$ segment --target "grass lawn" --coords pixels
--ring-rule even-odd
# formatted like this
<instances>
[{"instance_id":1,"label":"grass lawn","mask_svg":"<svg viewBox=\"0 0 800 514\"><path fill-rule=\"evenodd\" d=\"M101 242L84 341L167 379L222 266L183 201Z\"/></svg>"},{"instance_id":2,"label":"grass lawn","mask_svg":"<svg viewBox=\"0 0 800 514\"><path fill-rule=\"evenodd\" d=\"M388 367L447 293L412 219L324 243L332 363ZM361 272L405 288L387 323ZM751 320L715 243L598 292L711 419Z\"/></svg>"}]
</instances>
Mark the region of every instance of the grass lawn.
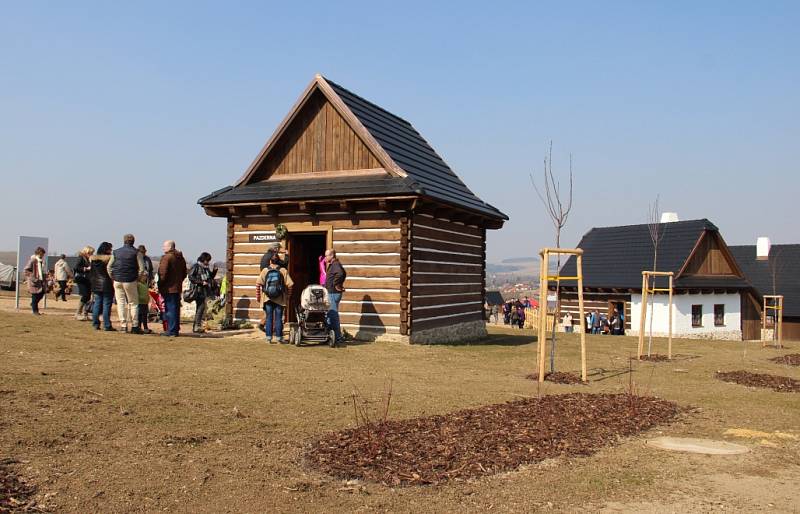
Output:
<instances>
[{"instance_id":1,"label":"grass lawn","mask_svg":"<svg viewBox=\"0 0 800 514\"><path fill-rule=\"evenodd\" d=\"M37 498L54 510L73 512L101 511L268 512L299 511L530 511L536 509L576 511L797 510L797 481L800 477L800 394L757 390L716 380L715 371L746 370L800 378L800 368L769 362L769 357L800 352L800 343L788 342L785 350L761 349L759 343L674 340L674 362L628 364L637 340L628 337L588 336L589 385L538 385L524 377L533 371L536 352L533 333L492 327L486 345L416 346L384 343L351 345L340 349L268 345L260 338L248 335L218 339L182 338L176 339L97 332L63 314L38 317L0 311L0 459L15 459L14 471L38 487ZM433 486L389 487L370 483L354 484L325 476L308 467L303 456L308 444L323 433L353 426L355 420L351 396L354 387L378 409L387 379L393 383L389 418L403 419L544 394L571 392L636 392L658 396L692 408L678 422L620 442L589 457L551 460L500 475ZM718 457L663 452L644 445L645 438L660 435L707 437L745 444L753 450L745 455ZM578 336L561 334L557 368L562 371L579 371ZM655 351L666 354L665 341L657 339Z\"/></svg>"}]
</instances>

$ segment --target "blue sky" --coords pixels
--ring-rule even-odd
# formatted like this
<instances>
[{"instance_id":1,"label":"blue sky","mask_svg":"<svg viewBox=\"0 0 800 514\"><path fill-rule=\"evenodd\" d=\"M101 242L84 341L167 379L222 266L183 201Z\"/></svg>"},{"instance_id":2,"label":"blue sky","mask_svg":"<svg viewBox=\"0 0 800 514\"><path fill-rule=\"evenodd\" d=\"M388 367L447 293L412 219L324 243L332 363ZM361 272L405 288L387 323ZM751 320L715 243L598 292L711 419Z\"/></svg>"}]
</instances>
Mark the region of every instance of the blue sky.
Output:
<instances>
[{"instance_id":1,"label":"blue sky","mask_svg":"<svg viewBox=\"0 0 800 514\"><path fill-rule=\"evenodd\" d=\"M17 234L51 236L51 248L70 253L106 239L118 245L125 231L156 250L165 238L175 238L191 259L205 249L220 257L225 243L225 221L206 217L195 200L238 179L314 74L321 73L410 121L480 197L502 209L511 219L504 229L489 234L488 259L534 255L539 247L552 244L553 229L529 182L528 173L538 176L549 140L554 142L554 172L566 173L569 153L574 154L575 207L564 233L564 245L574 245L590 227L646 222L648 205L659 193L663 210L677 211L682 219L707 217L718 225L729 244L753 243L757 235L768 235L776 242L800 242L795 213L800 145L800 4L793 2L529 2L393 3L310 2L138 2L6 3L0 22L0 164L4 192L0 208L0 250L14 250Z\"/></svg>"}]
</instances>

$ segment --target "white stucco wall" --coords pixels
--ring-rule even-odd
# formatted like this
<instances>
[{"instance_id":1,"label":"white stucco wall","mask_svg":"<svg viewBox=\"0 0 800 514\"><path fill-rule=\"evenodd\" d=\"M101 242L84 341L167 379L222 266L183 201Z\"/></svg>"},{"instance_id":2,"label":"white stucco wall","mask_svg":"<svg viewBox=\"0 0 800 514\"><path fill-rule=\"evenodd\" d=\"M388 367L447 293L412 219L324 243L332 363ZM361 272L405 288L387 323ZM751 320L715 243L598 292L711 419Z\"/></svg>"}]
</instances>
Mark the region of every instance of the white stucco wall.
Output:
<instances>
[{"instance_id":1,"label":"white stucco wall","mask_svg":"<svg viewBox=\"0 0 800 514\"><path fill-rule=\"evenodd\" d=\"M739 293L731 294L686 294L673 296L673 336L687 338L704 338L741 340L741 302ZM651 295L649 303L653 304L653 335L667 336L669 327L668 323L669 317L668 298L666 294ZM631 294L631 329L628 333L632 335L638 335L640 321L642 298L640 294ZM714 325L714 304L723 304L725 308L725 325L719 327ZM692 305L702 305L702 327L692 327ZM650 309L648 305L647 319L645 327L645 333L649 333L649 323Z\"/></svg>"}]
</instances>

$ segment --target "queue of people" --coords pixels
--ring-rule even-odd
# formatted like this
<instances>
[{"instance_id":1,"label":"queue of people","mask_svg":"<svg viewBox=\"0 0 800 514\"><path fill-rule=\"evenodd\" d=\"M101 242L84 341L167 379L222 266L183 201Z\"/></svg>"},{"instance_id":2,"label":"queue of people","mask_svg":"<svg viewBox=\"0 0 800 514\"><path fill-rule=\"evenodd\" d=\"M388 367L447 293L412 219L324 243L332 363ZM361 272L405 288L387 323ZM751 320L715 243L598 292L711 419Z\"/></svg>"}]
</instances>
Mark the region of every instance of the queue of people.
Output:
<instances>
[{"instance_id":1,"label":"queue of people","mask_svg":"<svg viewBox=\"0 0 800 514\"><path fill-rule=\"evenodd\" d=\"M509 325L520 329L524 328L524 325L526 317L526 309L530 307L530 302L527 297L521 299L515 298L510 299L504 303L502 307L503 313L503 321L504 325Z\"/></svg>"},{"instance_id":2,"label":"queue of people","mask_svg":"<svg viewBox=\"0 0 800 514\"><path fill-rule=\"evenodd\" d=\"M96 249L88 245L80 251L74 269L67 263L65 255L61 255L54 267L54 281L59 285L57 298L66 301L69 280L77 287L79 300L75 315L76 320L88 321L90 313L94 330L116 331L120 330L132 334L152 334L148 326L149 305L154 296L162 301L165 329L160 335L174 337L180 334L180 296L184 280L187 275L187 265L182 253L176 249L174 241L165 241L163 247L164 254L156 271L144 245L134 247L135 239L132 234L125 234L122 246L114 250L112 243L104 241ZM47 283L48 277L44 262L45 250L38 246L24 269L24 274L31 299L31 310L33 314L40 315L39 304L49 288ZM205 301L214 296L216 289L212 284L217 269L207 270L212 257L205 251L199 258L194 276L199 282L199 292L196 298L198 314L194 326L195 332L201 332ZM110 314L114 302L116 306L120 329L113 327Z\"/></svg>"},{"instance_id":3,"label":"queue of people","mask_svg":"<svg viewBox=\"0 0 800 514\"><path fill-rule=\"evenodd\" d=\"M625 315L614 308L610 316L595 310L586 314L585 325L587 333L603 335L624 335L625 331Z\"/></svg>"},{"instance_id":4,"label":"queue of people","mask_svg":"<svg viewBox=\"0 0 800 514\"><path fill-rule=\"evenodd\" d=\"M204 251L189 270L181 252L176 249L174 240L165 241L162 248L163 254L156 271L144 245L135 246L135 236L126 233L121 247L114 249L110 242L104 241L96 248L87 245L79 253L73 270L62 254L55 267L55 279L62 291L57 298L66 300L67 283L71 281L78 287L79 301L75 314L76 320L87 321L91 319L94 330L117 331L133 334L149 334L153 332L148 326L150 300L163 307L164 330L159 335L173 337L180 335L180 301L196 303L193 332L202 334L207 302L220 294L216 279L217 268L211 266L212 256ZM264 328L268 342L284 343L283 321L294 283L288 272L287 253L276 243L261 258L261 271L257 280L256 297L265 314ZM328 292L330 307L326 318L328 325L334 332L337 345L344 340L339 314L339 306L345 289L346 271L332 248L319 257L319 282ZM48 290L43 248L37 248L24 270L31 299L31 311L39 315L39 303ZM113 326L110 313L116 303L119 329ZM183 282L188 277L189 289L183 292Z\"/></svg>"}]
</instances>

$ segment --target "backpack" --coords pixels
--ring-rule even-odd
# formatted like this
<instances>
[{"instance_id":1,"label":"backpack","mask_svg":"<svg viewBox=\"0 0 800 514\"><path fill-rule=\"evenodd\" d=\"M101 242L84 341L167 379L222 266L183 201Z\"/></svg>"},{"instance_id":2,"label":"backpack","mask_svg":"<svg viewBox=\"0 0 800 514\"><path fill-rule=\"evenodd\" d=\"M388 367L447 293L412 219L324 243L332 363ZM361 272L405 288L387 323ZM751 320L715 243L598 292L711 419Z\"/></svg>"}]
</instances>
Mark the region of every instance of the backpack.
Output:
<instances>
[{"instance_id":1,"label":"backpack","mask_svg":"<svg viewBox=\"0 0 800 514\"><path fill-rule=\"evenodd\" d=\"M279 269L269 269L266 275L263 287L263 292L266 294L268 298L273 299L279 298L283 294L284 288L283 277Z\"/></svg>"}]
</instances>

